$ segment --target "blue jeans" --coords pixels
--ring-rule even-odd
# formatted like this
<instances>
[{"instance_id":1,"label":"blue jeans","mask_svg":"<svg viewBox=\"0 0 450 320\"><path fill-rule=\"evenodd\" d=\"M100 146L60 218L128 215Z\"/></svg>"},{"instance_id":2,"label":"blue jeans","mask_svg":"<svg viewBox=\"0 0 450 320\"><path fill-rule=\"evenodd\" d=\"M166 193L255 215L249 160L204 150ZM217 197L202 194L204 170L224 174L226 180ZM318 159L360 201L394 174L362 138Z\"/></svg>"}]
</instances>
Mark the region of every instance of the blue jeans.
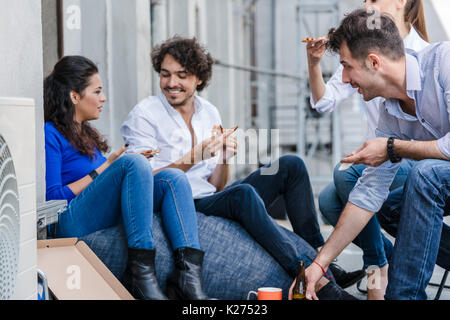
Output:
<instances>
[{"instance_id":1,"label":"blue jeans","mask_svg":"<svg viewBox=\"0 0 450 320\"><path fill-rule=\"evenodd\" d=\"M334 171L334 182L330 183L319 195L319 207L321 212L327 221L335 227L344 208L348 201L349 195L367 166L363 165L354 165L350 168L344 171L339 171L341 164L338 164ZM393 250L393 245L381 232L379 221L375 215L356 238L353 242L363 250L363 261L365 269L374 265L382 267L388 264ZM408 174L415 162L410 160L403 160L395 178L391 186L391 191L403 186L407 178ZM392 197L387 201L399 201L398 198Z\"/></svg>"},{"instance_id":2,"label":"blue jeans","mask_svg":"<svg viewBox=\"0 0 450 320\"><path fill-rule=\"evenodd\" d=\"M271 254L290 275L295 278L298 258L304 259L307 265L313 262L310 258L305 256L304 253L319 247L323 245L324 241L319 229L312 190L306 167L302 160L295 156L284 156L279 159L278 165L279 169L275 175L261 175L261 168L245 178L237 181L221 192L195 201L196 209L204 214L227 218L239 222L254 239ZM292 225L294 232L300 236L309 244L308 248L300 248L296 246L277 223L267 213L266 208L281 196L284 197L288 217Z\"/></svg>"},{"instance_id":3,"label":"blue jeans","mask_svg":"<svg viewBox=\"0 0 450 320\"><path fill-rule=\"evenodd\" d=\"M449 265L450 257L440 254L440 246L448 249L450 238L449 227L443 224L443 217L450 214L450 162L441 160L425 160L415 164L410 173L404 188L402 200L399 209L399 220L396 240L393 254L389 269L386 299L400 300L405 299L411 300L428 299L425 290L429 282L439 255L443 263Z\"/></svg>"},{"instance_id":4,"label":"blue jeans","mask_svg":"<svg viewBox=\"0 0 450 320\"><path fill-rule=\"evenodd\" d=\"M404 185L390 192L388 199L386 200L381 209L377 214L377 218L382 228L392 236L397 238L398 226L399 225L402 207L402 201L404 194ZM443 224L437 259L435 263L446 270L450 270L450 226ZM448 206L445 211L447 215L450 210Z\"/></svg>"},{"instance_id":5,"label":"blue jeans","mask_svg":"<svg viewBox=\"0 0 450 320\"><path fill-rule=\"evenodd\" d=\"M70 202L68 208L59 216L59 221L51 232L58 238L76 237L80 238L91 233L123 223L127 237L128 248L154 249L154 244L152 230L152 222L153 212L161 212L164 226L174 250L183 247L200 248L198 236L197 218L190 186L183 171L172 169L164 170L153 177L152 169L148 161L142 155L125 155L117 160L112 164L80 194Z\"/></svg>"}]
</instances>

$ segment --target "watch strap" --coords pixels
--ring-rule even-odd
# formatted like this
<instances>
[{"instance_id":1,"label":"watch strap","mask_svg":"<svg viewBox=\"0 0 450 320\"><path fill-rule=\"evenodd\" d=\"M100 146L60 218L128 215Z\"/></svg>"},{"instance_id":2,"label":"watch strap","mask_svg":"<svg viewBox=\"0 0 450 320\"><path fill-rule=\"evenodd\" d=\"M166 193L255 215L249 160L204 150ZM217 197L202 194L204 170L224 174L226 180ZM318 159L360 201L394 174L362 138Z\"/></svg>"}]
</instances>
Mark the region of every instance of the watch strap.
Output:
<instances>
[{"instance_id":1,"label":"watch strap","mask_svg":"<svg viewBox=\"0 0 450 320\"><path fill-rule=\"evenodd\" d=\"M89 173L89 176L93 179L91 180L95 180L99 175L97 171L95 170L93 170L93 171Z\"/></svg>"}]
</instances>

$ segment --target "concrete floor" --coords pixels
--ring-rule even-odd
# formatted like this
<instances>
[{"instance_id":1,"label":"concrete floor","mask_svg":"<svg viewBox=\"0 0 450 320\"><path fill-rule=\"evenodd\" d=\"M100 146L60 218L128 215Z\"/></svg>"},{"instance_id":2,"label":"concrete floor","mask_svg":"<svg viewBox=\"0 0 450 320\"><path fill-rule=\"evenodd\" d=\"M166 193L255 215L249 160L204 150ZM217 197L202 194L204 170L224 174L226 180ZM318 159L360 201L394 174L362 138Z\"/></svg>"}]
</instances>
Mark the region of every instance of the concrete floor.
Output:
<instances>
[{"instance_id":1,"label":"concrete floor","mask_svg":"<svg viewBox=\"0 0 450 320\"><path fill-rule=\"evenodd\" d=\"M352 271L361 269L363 264L362 259L362 250L354 244L350 244L337 258L337 264L348 271ZM442 268L436 266L430 283L440 283L444 272ZM366 295L358 291L356 284L346 289L346 291L358 298L358 299L366 300ZM326 241L334 229L331 226L321 223L321 231ZM428 286L427 291L428 299L432 300L435 298L437 291L437 287L432 286ZM440 300L450 300L450 289L443 289ZM287 229L292 230L292 228L288 220L277 220L278 223ZM365 280L361 283L361 289L366 289L366 283ZM387 234L385 234L387 238L391 240L394 244L394 239ZM450 285L450 276L447 280L447 285Z\"/></svg>"}]
</instances>

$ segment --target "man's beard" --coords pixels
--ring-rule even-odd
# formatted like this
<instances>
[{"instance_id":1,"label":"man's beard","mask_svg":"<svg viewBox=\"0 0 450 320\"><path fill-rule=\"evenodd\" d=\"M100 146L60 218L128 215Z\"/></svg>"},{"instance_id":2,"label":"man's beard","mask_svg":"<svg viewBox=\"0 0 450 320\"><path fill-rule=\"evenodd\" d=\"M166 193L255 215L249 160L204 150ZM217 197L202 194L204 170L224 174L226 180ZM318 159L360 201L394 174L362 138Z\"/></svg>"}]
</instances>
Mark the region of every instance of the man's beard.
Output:
<instances>
[{"instance_id":1,"label":"man's beard","mask_svg":"<svg viewBox=\"0 0 450 320\"><path fill-rule=\"evenodd\" d=\"M379 93L378 95L373 92L374 91L369 92L367 91L363 91L363 100L366 102L368 102L378 97L380 97Z\"/></svg>"},{"instance_id":2,"label":"man's beard","mask_svg":"<svg viewBox=\"0 0 450 320\"><path fill-rule=\"evenodd\" d=\"M193 93L181 102L179 103L170 103L172 107L181 107L187 104L188 101L194 96L195 92L195 90Z\"/></svg>"}]
</instances>

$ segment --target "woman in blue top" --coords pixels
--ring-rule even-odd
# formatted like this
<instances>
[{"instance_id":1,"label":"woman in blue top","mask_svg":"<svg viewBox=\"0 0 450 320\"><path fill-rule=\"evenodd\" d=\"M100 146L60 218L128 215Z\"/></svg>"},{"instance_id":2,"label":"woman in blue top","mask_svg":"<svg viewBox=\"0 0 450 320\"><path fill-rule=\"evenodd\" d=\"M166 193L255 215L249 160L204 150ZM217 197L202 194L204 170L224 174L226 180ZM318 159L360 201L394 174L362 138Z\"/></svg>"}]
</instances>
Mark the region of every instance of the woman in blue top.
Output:
<instances>
[{"instance_id":1,"label":"woman in blue top","mask_svg":"<svg viewBox=\"0 0 450 320\"><path fill-rule=\"evenodd\" d=\"M127 148L126 145L113 152L106 159L102 154L108 152L108 144L98 131L90 125L89 121L98 119L106 99L102 91L102 82L95 64L86 58L78 56L68 56L59 61L44 82L45 136L46 162L46 197L48 201L64 199L68 201L68 208L59 216L59 222L49 228L52 235L59 238L79 237L123 223L126 232L128 244L128 269L124 281L132 294L139 299L165 300L169 297L183 296L188 299L209 299L203 291L201 283L201 270L204 253L200 249L195 208L189 183L182 171L173 169L164 170L153 176L153 171L147 158L140 154L123 155ZM174 251L176 266L167 283L167 296L160 290L155 273L155 252L152 231L152 220L153 212L161 212L164 226Z\"/></svg>"}]
</instances>

